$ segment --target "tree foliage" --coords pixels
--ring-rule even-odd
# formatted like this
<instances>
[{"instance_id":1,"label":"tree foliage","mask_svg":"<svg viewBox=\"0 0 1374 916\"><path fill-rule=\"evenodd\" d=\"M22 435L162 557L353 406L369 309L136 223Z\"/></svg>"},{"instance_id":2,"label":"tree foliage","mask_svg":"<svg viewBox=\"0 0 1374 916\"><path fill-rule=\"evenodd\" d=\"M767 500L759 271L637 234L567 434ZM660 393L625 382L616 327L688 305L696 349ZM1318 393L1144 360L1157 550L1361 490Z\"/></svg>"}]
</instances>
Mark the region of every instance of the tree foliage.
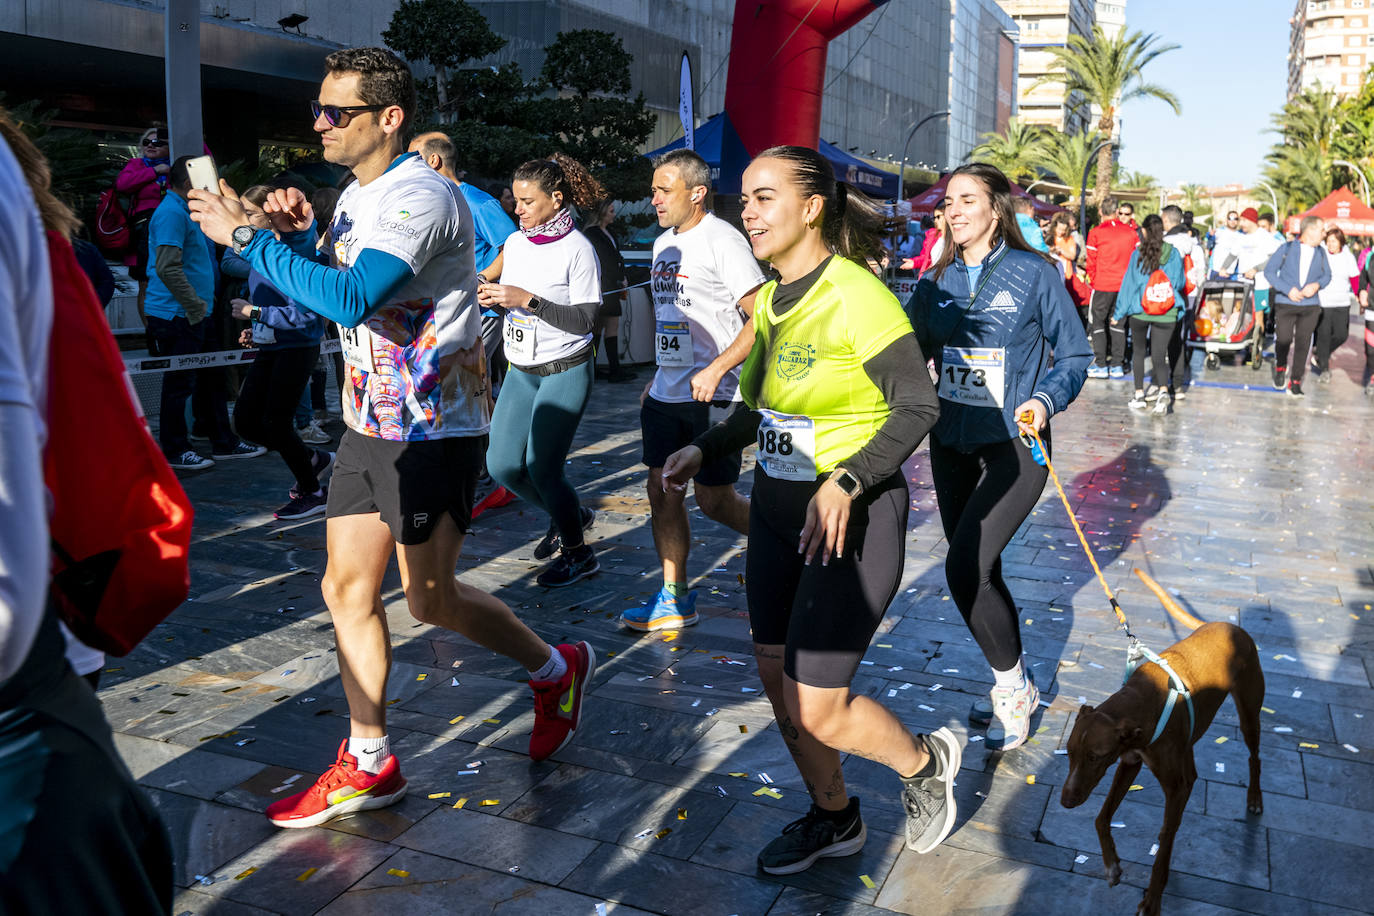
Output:
<instances>
[{"instance_id":1,"label":"tree foliage","mask_svg":"<svg viewBox=\"0 0 1374 916\"><path fill-rule=\"evenodd\" d=\"M507 42L492 31L482 14L463 0L401 0L386 29L381 36L386 45L409 61L427 63L434 68L436 76L431 82L437 95L437 108L441 122L453 120L449 102L450 69L472 60L478 60L503 48Z\"/></svg>"},{"instance_id":2,"label":"tree foliage","mask_svg":"<svg viewBox=\"0 0 1374 916\"><path fill-rule=\"evenodd\" d=\"M1368 75L1360 92L1342 101L1333 90L1320 87L1309 88L1286 103L1280 111L1271 116L1272 131L1280 137L1266 156L1265 178L1275 191L1280 206L1288 213L1299 212L1313 206L1338 186L1351 186L1357 195L1363 192L1361 179L1347 166L1337 161L1354 163L1368 178L1374 165L1374 78Z\"/></svg>"},{"instance_id":3,"label":"tree foliage","mask_svg":"<svg viewBox=\"0 0 1374 916\"><path fill-rule=\"evenodd\" d=\"M1156 84L1144 82L1142 71L1161 55L1179 47L1175 44L1163 44L1157 36L1136 31L1127 34L1124 30L1110 37L1096 24L1090 36L1070 35L1065 47L1047 49L1053 57L1051 72L1036 82L1035 86L1054 83L1063 85L1066 98L1081 96L1087 104L1096 105L1102 113L1096 129L1109 141L1099 152L1094 199L1100 201L1109 190L1113 149L1110 137L1115 124L1116 106L1138 98L1156 98L1168 104L1176 114L1181 112L1180 104L1172 92Z\"/></svg>"},{"instance_id":4,"label":"tree foliage","mask_svg":"<svg viewBox=\"0 0 1374 916\"><path fill-rule=\"evenodd\" d=\"M970 160L995 166L1012 180L1023 185L1034 178L1048 144L1047 132L1042 126L1023 124L1017 116L1010 117L1002 134L990 133L985 134L981 143L971 151Z\"/></svg>"},{"instance_id":5,"label":"tree foliage","mask_svg":"<svg viewBox=\"0 0 1374 916\"><path fill-rule=\"evenodd\" d=\"M613 33L593 30L562 31L546 49L546 59L537 77L528 81L514 62L498 67L452 69L442 87L434 80L420 87L420 123L448 132L459 149L459 168L503 181L520 163L561 150L586 165L619 200L643 197L652 171L639 149L652 131L654 120L641 93L630 99L632 57ZM444 97L453 99L451 119L444 119ZM437 0L409 0L414 4Z\"/></svg>"},{"instance_id":6,"label":"tree foliage","mask_svg":"<svg viewBox=\"0 0 1374 916\"><path fill-rule=\"evenodd\" d=\"M1092 181L1096 170L1101 167L1101 160L1092 161L1092 151L1102 136L1096 132L1090 133L1068 134L1053 132L1048 135L1048 139L1038 161L1039 166L1071 189L1070 203L1076 203L1085 168L1089 167L1088 178Z\"/></svg>"}]
</instances>

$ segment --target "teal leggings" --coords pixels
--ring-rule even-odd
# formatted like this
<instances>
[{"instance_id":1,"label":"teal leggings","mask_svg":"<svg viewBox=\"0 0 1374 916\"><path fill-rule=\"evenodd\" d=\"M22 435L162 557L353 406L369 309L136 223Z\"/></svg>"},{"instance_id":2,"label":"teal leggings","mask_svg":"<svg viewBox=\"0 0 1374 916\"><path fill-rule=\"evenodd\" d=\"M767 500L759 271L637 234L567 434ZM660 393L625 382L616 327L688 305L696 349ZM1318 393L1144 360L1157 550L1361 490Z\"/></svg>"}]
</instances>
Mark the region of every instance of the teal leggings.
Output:
<instances>
[{"instance_id":1,"label":"teal leggings","mask_svg":"<svg viewBox=\"0 0 1374 916\"><path fill-rule=\"evenodd\" d=\"M592 388L594 363L590 360L551 376L537 376L511 364L494 411L487 460L488 471L499 483L550 515L566 548L583 544L579 497L565 476L565 462Z\"/></svg>"}]
</instances>

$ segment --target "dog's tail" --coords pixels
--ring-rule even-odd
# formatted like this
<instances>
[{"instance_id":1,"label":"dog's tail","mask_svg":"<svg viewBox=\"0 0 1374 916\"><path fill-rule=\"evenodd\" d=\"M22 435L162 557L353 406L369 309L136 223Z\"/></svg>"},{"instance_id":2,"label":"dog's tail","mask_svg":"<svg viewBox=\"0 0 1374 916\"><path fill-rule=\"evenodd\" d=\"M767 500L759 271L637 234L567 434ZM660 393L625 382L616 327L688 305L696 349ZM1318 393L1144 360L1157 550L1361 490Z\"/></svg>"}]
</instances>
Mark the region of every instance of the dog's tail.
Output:
<instances>
[{"instance_id":1,"label":"dog's tail","mask_svg":"<svg viewBox=\"0 0 1374 916\"><path fill-rule=\"evenodd\" d=\"M1161 602L1170 615L1191 630L1195 630L1203 625L1202 621L1188 613L1154 580L1141 569L1136 567L1135 571L1146 586Z\"/></svg>"}]
</instances>

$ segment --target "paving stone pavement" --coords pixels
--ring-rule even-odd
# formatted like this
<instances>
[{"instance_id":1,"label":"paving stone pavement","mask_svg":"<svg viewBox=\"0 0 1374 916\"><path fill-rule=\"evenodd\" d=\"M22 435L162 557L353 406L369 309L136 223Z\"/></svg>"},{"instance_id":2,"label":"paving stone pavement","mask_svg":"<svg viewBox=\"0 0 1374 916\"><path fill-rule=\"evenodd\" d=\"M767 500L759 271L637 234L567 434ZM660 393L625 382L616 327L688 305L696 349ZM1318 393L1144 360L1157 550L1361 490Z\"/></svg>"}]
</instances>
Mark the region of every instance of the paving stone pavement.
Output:
<instances>
[{"instance_id":1,"label":"paving stone pavement","mask_svg":"<svg viewBox=\"0 0 1374 916\"><path fill-rule=\"evenodd\" d=\"M1066 738L1078 705L1102 700L1119 686L1126 645L1052 487L1004 554L1004 570L1022 611L1024 640L1045 700L1029 744L1005 755L989 753L964 720L969 704L992 680L944 586L942 537L924 447L907 466L912 498L905 579L853 685L923 731L945 724L965 740L955 832L931 855L905 851L895 777L867 760L845 762L852 791L862 796L870 836L863 852L781 879L755 872L757 849L808 806L753 671L743 585L745 540L692 512L692 570L703 620L694 628L639 638L615 629L616 614L651 598L658 585L635 417L639 384L598 385L567 470L599 516L591 535L603 572L564 591L536 588L531 550L548 521L518 502L479 519L459 565L460 578L501 598L549 641L590 640L600 659L575 741L538 765L525 755L533 705L519 666L409 617L393 566L383 594L396 655L389 687L391 738L411 787L404 803L306 830L274 830L260 813L272 801L303 786L329 764L349 725L319 583L325 564L323 520L279 524L271 518L291 479L273 456L184 477L197 509L191 599L127 658L109 660L100 694L121 752L166 819L176 845L177 914L603 914L1132 913L1148 880L1163 798L1147 769L1115 818L1125 875L1118 888L1103 881L1092 802L1072 811L1059 806ZM1094 380L1067 414L1054 420L1054 461L1106 574L1141 637L1160 650L1184 635L1130 572L1142 566L1203 619L1239 621L1260 644L1267 683L1262 740L1264 815L1245 815L1246 754L1229 701L1195 749L1199 778L1179 833L1164 909L1171 914L1368 912L1374 896L1374 511L1367 490L1374 463L1373 403L1357 390L1360 357L1349 347L1337 353L1335 380L1299 401L1267 388L1268 377L1233 365L1208 373L1195 361L1195 384L1166 418L1129 412L1127 384Z\"/></svg>"}]
</instances>

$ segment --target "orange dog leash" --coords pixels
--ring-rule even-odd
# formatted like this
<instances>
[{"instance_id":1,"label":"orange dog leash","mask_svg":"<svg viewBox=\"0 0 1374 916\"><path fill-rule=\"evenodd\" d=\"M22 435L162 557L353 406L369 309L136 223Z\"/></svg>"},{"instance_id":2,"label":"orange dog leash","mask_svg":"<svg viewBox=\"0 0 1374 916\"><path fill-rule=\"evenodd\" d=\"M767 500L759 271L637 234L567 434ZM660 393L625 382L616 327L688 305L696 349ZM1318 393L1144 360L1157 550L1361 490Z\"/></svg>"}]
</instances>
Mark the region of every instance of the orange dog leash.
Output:
<instances>
[{"instance_id":1,"label":"orange dog leash","mask_svg":"<svg viewBox=\"0 0 1374 916\"><path fill-rule=\"evenodd\" d=\"M1018 417L1032 432L1020 432L1021 441L1031 449L1036 461L1047 468L1082 547L1120 623L1120 627L1130 641L1128 652L1126 674L1122 681L1126 680L1144 658L1165 670L1170 682L1170 689L1167 701L1150 743L1156 741L1163 732L1179 699L1184 699L1189 716L1189 734L1194 730L1195 715L1191 693L1185 682L1163 658L1145 646L1131 631L1126 616L1105 579L1082 529L1073 512L1062 484L1045 451L1043 440L1031 425L1035 417L1029 410Z\"/></svg>"},{"instance_id":2,"label":"orange dog leash","mask_svg":"<svg viewBox=\"0 0 1374 916\"><path fill-rule=\"evenodd\" d=\"M1134 643L1139 642L1130 629L1127 619L1105 578L1098 564L1081 527L1075 516L1061 482L1046 453L1043 441L1038 432L1030 425L1035 417L1029 409L1018 418L1031 432L1020 432L1021 441L1035 453L1038 447L1038 461L1046 466L1081 545L1111 606L1117 615L1121 628Z\"/></svg>"}]
</instances>

